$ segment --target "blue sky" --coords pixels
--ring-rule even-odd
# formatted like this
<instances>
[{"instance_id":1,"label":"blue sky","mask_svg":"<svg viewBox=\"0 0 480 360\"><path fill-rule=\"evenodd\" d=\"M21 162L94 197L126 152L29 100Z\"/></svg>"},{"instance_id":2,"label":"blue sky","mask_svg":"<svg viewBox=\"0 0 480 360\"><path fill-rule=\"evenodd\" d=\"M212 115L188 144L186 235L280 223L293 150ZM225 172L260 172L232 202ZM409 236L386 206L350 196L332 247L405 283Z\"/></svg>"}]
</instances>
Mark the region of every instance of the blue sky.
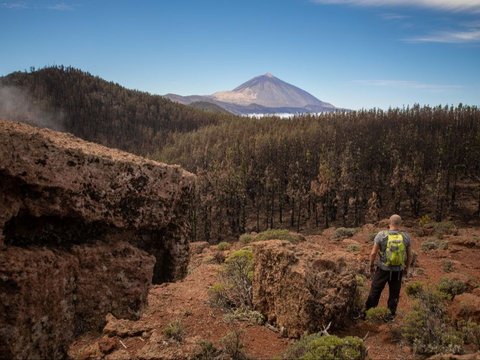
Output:
<instances>
[{"instance_id":1,"label":"blue sky","mask_svg":"<svg viewBox=\"0 0 480 360\"><path fill-rule=\"evenodd\" d=\"M458 104L480 105L480 0L159 0L76 0L59 2L55 0L0 0L0 76L14 71L49 65L72 65L124 86L154 93L205 94L231 89L253 77L268 72L308 91L322 100L351 109L410 105L416 103L433 105Z\"/></svg>"}]
</instances>

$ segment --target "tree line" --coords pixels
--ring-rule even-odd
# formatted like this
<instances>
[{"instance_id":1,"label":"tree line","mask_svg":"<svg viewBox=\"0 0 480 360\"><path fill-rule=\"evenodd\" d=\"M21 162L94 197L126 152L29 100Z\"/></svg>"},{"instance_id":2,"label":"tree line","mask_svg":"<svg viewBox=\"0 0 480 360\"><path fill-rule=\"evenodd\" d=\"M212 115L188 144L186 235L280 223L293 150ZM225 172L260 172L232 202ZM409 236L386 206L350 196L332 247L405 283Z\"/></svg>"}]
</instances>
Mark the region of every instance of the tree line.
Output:
<instances>
[{"instance_id":1,"label":"tree line","mask_svg":"<svg viewBox=\"0 0 480 360\"><path fill-rule=\"evenodd\" d=\"M178 163L199 176L196 196L191 207L192 239L203 239L214 242L249 231L258 231L278 227L300 230L328 227L334 224L338 226L356 226L383 218L394 212L414 219L426 214L438 221L451 217L466 221L480 217L480 113L478 108L460 105L456 107L424 107L416 106L385 111L377 109L314 116L306 115L287 120L275 118L248 119L242 118L204 127L194 132L174 135L153 157L164 162Z\"/></svg>"}]
</instances>

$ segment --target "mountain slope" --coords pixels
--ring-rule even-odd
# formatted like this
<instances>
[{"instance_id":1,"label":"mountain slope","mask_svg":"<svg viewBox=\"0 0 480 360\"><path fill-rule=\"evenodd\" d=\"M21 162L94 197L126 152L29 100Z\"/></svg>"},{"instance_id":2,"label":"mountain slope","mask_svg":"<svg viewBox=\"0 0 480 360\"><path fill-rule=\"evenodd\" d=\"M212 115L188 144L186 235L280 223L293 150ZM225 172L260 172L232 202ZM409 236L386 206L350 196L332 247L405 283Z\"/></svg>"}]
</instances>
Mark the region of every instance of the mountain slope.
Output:
<instances>
[{"instance_id":1,"label":"mountain slope","mask_svg":"<svg viewBox=\"0 0 480 360\"><path fill-rule=\"evenodd\" d=\"M179 95L171 94L164 95L173 101L188 104L195 101L210 102L215 104L233 113L243 115L254 114L263 114L286 113L294 114L303 113L312 113L330 111L334 111L338 109L331 104L321 101L309 93L276 77L269 73L256 77L242 84L231 91L225 91L217 92L211 95L203 96L195 95L183 97Z\"/></svg>"},{"instance_id":2,"label":"mountain slope","mask_svg":"<svg viewBox=\"0 0 480 360\"><path fill-rule=\"evenodd\" d=\"M164 97L134 90L127 89L113 82L109 82L77 69L62 66L45 68L30 72L16 72L0 78L0 114L2 118L26 122L41 126L69 132L85 140L143 155L154 152L164 144L171 132L188 132L209 124L217 123L228 115L202 111L170 101Z\"/></svg>"}]
</instances>

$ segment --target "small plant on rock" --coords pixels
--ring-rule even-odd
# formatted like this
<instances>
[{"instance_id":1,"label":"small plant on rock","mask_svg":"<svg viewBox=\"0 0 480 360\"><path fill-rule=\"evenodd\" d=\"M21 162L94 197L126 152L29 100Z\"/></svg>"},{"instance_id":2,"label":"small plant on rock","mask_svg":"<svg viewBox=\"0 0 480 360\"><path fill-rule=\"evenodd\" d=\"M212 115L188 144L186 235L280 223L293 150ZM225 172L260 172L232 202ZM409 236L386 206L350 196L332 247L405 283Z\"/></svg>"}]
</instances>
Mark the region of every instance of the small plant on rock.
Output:
<instances>
[{"instance_id":1,"label":"small plant on rock","mask_svg":"<svg viewBox=\"0 0 480 360\"><path fill-rule=\"evenodd\" d=\"M176 341L181 342L183 339L185 335L185 330L183 325L178 319L174 321L167 324L163 331L163 333L168 339L172 339Z\"/></svg>"}]
</instances>

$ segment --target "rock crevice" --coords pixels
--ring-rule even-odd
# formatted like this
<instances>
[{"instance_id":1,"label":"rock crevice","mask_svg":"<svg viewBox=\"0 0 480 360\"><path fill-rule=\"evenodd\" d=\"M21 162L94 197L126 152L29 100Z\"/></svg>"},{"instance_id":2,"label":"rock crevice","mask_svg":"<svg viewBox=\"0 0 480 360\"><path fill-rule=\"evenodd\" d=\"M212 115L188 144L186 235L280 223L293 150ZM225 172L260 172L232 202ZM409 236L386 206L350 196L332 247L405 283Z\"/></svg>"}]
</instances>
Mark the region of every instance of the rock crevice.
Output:
<instances>
[{"instance_id":1,"label":"rock crevice","mask_svg":"<svg viewBox=\"0 0 480 360\"><path fill-rule=\"evenodd\" d=\"M150 284L180 279L185 275L188 263L187 212L194 187L194 176L178 167L159 163L116 150L85 142L70 135L17 123L0 120L0 352L8 358L64 358L69 343L75 336L87 330L100 329L104 326L106 313L110 313L119 318L137 319L145 303Z\"/></svg>"}]
</instances>

